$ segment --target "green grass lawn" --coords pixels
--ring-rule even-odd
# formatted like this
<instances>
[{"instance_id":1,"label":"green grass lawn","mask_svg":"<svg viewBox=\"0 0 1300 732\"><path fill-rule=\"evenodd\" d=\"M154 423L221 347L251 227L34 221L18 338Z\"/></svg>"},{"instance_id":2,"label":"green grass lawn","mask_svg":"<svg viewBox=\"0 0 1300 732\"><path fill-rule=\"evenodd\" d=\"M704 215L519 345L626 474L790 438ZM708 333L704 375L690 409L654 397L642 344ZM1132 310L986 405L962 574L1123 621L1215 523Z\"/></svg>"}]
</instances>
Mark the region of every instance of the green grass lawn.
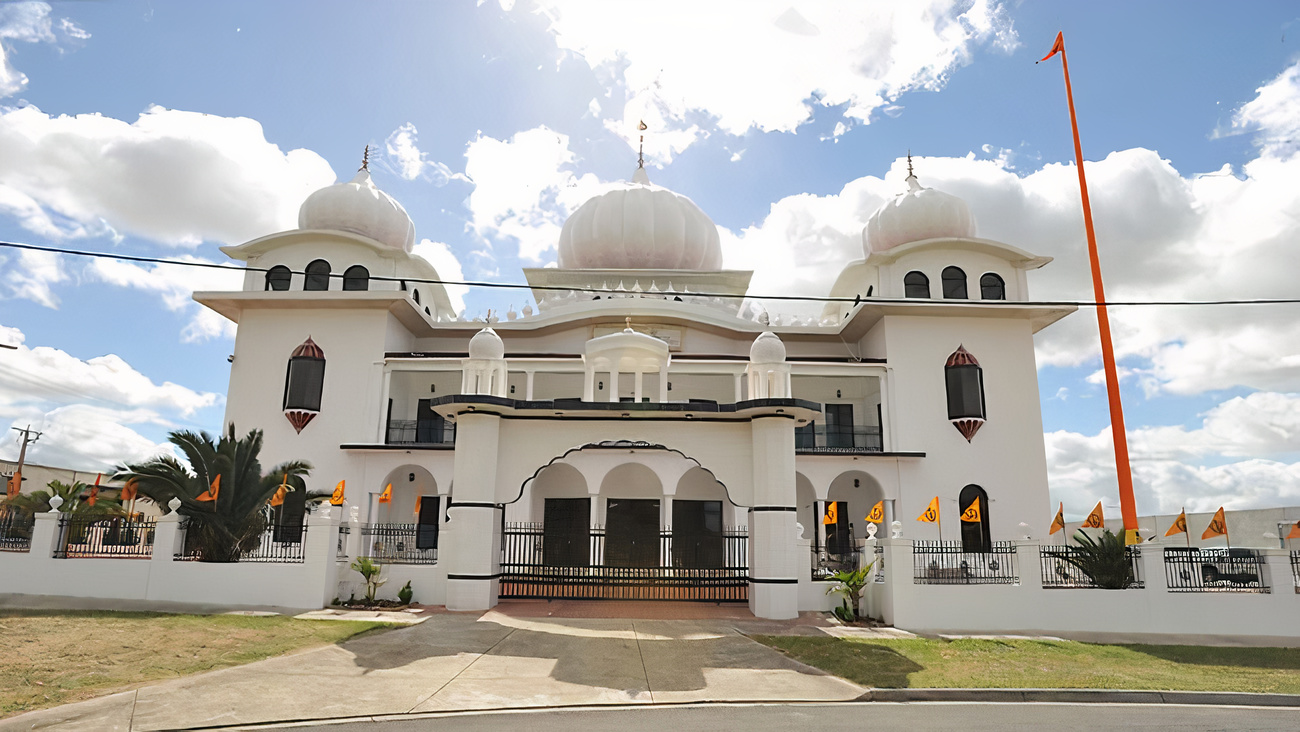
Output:
<instances>
[{"instance_id":1,"label":"green grass lawn","mask_svg":"<svg viewBox=\"0 0 1300 732\"><path fill-rule=\"evenodd\" d=\"M1069 688L1267 692L1300 694L1300 649L1141 645L1101 645L1066 641L1022 640L841 639L827 637L753 636L756 640L781 651L792 658L867 687L888 688Z\"/></svg>"},{"instance_id":2,"label":"green grass lawn","mask_svg":"<svg viewBox=\"0 0 1300 732\"><path fill-rule=\"evenodd\" d=\"M87 699L147 683L251 662L301 649L339 642L387 625L373 622L298 620L284 616L192 615L85 611L44 611L0 610L0 717Z\"/></svg>"}]
</instances>

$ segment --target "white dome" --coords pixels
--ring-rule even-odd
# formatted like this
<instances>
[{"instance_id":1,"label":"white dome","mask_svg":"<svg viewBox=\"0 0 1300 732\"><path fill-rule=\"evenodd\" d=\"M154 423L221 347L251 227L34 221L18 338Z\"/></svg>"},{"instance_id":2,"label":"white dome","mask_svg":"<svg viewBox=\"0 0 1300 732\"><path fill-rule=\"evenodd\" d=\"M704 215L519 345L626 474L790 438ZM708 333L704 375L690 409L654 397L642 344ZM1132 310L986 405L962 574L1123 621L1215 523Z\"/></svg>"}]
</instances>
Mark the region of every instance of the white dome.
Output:
<instances>
[{"instance_id":1,"label":"white dome","mask_svg":"<svg viewBox=\"0 0 1300 732\"><path fill-rule=\"evenodd\" d=\"M484 328L475 334L470 340L468 347L468 358L473 359L496 360L504 358L505 349L503 341L492 328Z\"/></svg>"},{"instance_id":2,"label":"white dome","mask_svg":"<svg viewBox=\"0 0 1300 732\"><path fill-rule=\"evenodd\" d=\"M565 269L671 269L716 271L721 269L722 259L717 228L708 216L690 199L667 189L651 184L643 169L638 168L632 181L587 201L566 220L560 236L558 266Z\"/></svg>"},{"instance_id":3,"label":"white dome","mask_svg":"<svg viewBox=\"0 0 1300 732\"><path fill-rule=\"evenodd\" d=\"M759 335L752 344L750 354L750 362L756 364L773 364L786 362L786 349L781 339L772 332L768 331Z\"/></svg>"},{"instance_id":4,"label":"white dome","mask_svg":"<svg viewBox=\"0 0 1300 732\"><path fill-rule=\"evenodd\" d=\"M906 243L936 238L969 238L975 236L975 222L966 203L959 198L933 189L921 187L914 174L907 178L909 190L886 203L871 216L863 230L864 253L881 252Z\"/></svg>"},{"instance_id":5,"label":"white dome","mask_svg":"<svg viewBox=\"0 0 1300 732\"><path fill-rule=\"evenodd\" d=\"M370 177L368 170L362 168L350 182L336 184L319 190L310 195L302 205L299 212L299 228L338 230L356 233L409 253L415 244L415 228L407 212L396 200L376 187Z\"/></svg>"}]
</instances>

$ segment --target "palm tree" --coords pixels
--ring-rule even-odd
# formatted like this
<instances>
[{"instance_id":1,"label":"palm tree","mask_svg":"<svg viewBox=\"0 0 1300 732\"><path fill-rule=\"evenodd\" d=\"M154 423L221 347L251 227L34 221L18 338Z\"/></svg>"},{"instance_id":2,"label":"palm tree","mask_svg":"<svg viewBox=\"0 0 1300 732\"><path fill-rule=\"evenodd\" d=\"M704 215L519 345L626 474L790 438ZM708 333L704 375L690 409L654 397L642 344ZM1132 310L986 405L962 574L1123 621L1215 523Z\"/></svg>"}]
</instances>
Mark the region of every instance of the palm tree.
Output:
<instances>
[{"instance_id":1,"label":"palm tree","mask_svg":"<svg viewBox=\"0 0 1300 732\"><path fill-rule=\"evenodd\" d=\"M169 434L168 440L182 452L189 466L170 456L159 457L140 464L122 466L113 476L115 480L135 480L139 492L161 506L176 498L182 502L177 512L188 518L187 543L197 554L200 562L237 562L243 554L258 548L267 526L266 505L286 477L291 490L306 490L302 478L310 473L311 465L304 461L289 461L276 466L264 475L258 458L264 437L260 430L252 430L244 438L236 439L233 423L218 441L205 432L176 431ZM219 475L220 479L217 501L197 501Z\"/></svg>"},{"instance_id":2,"label":"palm tree","mask_svg":"<svg viewBox=\"0 0 1300 732\"><path fill-rule=\"evenodd\" d=\"M126 514L119 499L112 495L106 495L104 491L116 493L118 489L102 489L92 506L89 499L91 486L79 481L68 484L53 479L47 486L47 490L40 490L27 494L22 494L0 501L0 505L16 511L28 513L43 513L51 510L51 499L57 494L63 501L59 508L60 513L88 516L121 517Z\"/></svg>"},{"instance_id":3,"label":"palm tree","mask_svg":"<svg viewBox=\"0 0 1300 732\"><path fill-rule=\"evenodd\" d=\"M1101 537L1098 541L1081 530L1073 535L1080 544L1062 559L1077 568L1098 588L1107 589L1126 589L1136 582L1133 566L1127 547L1120 536L1113 533L1108 529L1104 529Z\"/></svg>"}]
</instances>

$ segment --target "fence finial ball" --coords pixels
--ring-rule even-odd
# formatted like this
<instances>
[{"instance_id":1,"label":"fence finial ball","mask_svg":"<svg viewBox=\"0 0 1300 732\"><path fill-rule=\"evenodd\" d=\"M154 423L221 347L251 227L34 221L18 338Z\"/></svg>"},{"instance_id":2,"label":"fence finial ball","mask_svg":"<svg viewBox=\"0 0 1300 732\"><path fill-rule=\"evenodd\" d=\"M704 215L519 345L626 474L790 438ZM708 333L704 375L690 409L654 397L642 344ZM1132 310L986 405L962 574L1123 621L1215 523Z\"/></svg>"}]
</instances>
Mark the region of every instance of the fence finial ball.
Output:
<instances>
[{"instance_id":1,"label":"fence finial ball","mask_svg":"<svg viewBox=\"0 0 1300 732\"><path fill-rule=\"evenodd\" d=\"M901 521L896 520L891 523L891 538L902 538L902 525Z\"/></svg>"},{"instance_id":2,"label":"fence finial ball","mask_svg":"<svg viewBox=\"0 0 1300 732\"><path fill-rule=\"evenodd\" d=\"M60 496L56 494L50 498L49 503L52 512L57 512L64 502L64 499Z\"/></svg>"},{"instance_id":3,"label":"fence finial ball","mask_svg":"<svg viewBox=\"0 0 1300 732\"><path fill-rule=\"evenodd\" d=\"M1024 522L1020 522L1019 527L1023 533L1023 539L1028 540L1032 538L1030 531L1030 526Z\"/></svg>"},{"instance_id":4,"label":"fence finial ball","mask_svg":"<svg viewBox=\"0 0 1300 732\"><path fill-rule=\"evenodd\" d=\"M168 501L168 507L174 512L178 510L182 506L182 501L178 497L174 497Z\"/></svg>"}]
</instances>

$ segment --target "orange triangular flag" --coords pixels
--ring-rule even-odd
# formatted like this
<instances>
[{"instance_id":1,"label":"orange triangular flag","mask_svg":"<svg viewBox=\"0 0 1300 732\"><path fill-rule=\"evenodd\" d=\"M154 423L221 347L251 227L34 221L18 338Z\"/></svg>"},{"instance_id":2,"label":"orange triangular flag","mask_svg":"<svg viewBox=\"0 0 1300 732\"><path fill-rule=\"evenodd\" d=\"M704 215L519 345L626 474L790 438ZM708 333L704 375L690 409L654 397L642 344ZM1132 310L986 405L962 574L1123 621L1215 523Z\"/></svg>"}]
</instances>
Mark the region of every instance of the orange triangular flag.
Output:
<instances>
[{"instance_id":1,"label":"orange triangular flag","mask_svg":"<svg viewBox=\"0 0 1300 732\"><path fill-rule=\"evenodd\" d=\"M1099 501L1097 505L1084 521L1080 528L1103 528L1105 523L1102 503Z\"/></svg>"},{"instance_id":2,"label":"orange triangular flag","mask_svg":"<svg viewBox=\"0 0 1300 732\"><path fill-rule=\"evenodd\" d=\"M922 515L917 518L917 521L922 522L936 523L939 519L939 500L936 495L932 500L927 508Z\"/></svg>"},{"instance_id":3,"label":"orange triangular flag","mask_svg":"<svg viewBox=\"0 0 1300 732\"><path fill-rule=\"evenodd\" d=\"M392 484L388 483L378 499L378 503L383 504L387 504L391 502L392 496Z\"/></svg>"},{"instance_id":4,"label":"orange triangular flag","mask_svg":"<svg viewBox=\"0 0 1300 732\"><path fill-rule=\"evenodd\" d=\"M1284 538L1289 539L1293 539L1300 538L1300 521L1297 521L1292 527L1290 533Z\"/></svg>"},{"instance_id":5,"label":"orange triangular flag","mask_svg":"<svg viewBox=\"0 0 1300 732\"><path fill-rule=\"evenodd\" d=\"M1057 53L1065 50L1062 32L1059 32L1049 53L1049 54L1042 58L1038 63L1048 60Z\"/></svg>"},{"instance_id":6,"label":"orange triangular flag","mask_svg":"<svg viewBox=\"0 0 1300 732\"><path fill-rule=\"evenodd\" d=\"M98 500L98 496L102 474L97 473L96 480L92 487L87 501L87 505L94 506Z\"/></svg>"},{"instance_id":7,"label":"orange triangular flag","mask_svg":"<svg viewBox=\"0 0 1300 732\"><path fill-rule=\"evenodd\" d=\"M1165 534L1166 538L1181 533L1186 533L1187 529L1185 509L1183 509Z\"/></svg>"},{"instance_id":8,"label":"orange triangular flag","mask_svg":"<svg viewBox=\"0 0 1300 732\"><path fill-rule=\"evenodd\" d=\"M415 502L415 506L413 512L413 516L418 518L420 514L423 493L418 494Z\"/></svg>"},{"instance_id":9,"label":"orange triangular flag","mask_svg":"<svg viewBox=\"0 0 1300 732\"><path fill-rule=\"evenodd\" d=\"M196 501L203 502L215 502L218 498L221 474L218 474L212 481L210 488L195 498Z\"/></svg>"},{"instance_id":10,"label":"orange triangular flag","mask_svg":"<svg viewBox=\"0 0 1300 732\"><path fill-rule=\"evenodd\" d=\"M344 503L345 493L345 480L340 480L333 492L329 502L331 505L340 506Z\"/></svg>"},{"instance_id":11,"label":"orange triangular flag","mask_svg":"<svg viewBox=\"0 0 1300 732\"><path fill-rule=\"evenodd\" d=\"M828 502L826 506L826 511L823 518L823 524L830 525L836 524L838 519L837 502Z\"/></svg>"},{"instance_id":12,"label":"orange triangular flag","mask_svg":"<svg viewBox=\"0 0 1300 732\"><path fill-rule=\"evenodd\" d=\"M865 518L866 522L874 523L878 525L883 524L885 516L883 500L876 503Z\"/></svg>"},{"instance_id":13,"label":"orange triangular flag","mask_svg":"<svg viewBox=\"0 0 1300 732\"><path fill-rule=\"evenodd\" d=\"M1213 517L1209 525L1201 536L1203 540L1218 536L1223 536L1227 537L1228 533L1226 525L1226 519L1224 513L1224 508L1220 507Z\"/></svg>"},{"instance_id":14,"label":"orange triangular flag","mask_svg":"<svg viewBox=\"0 0 1300 732\"><path fill-rule=\"evenodd\" d=\"M981 514L978 495L973 502L961 513L960 519L962 522L975 523L981 522Z\"/></svg>"},{"instance_id":15,"label":"orange triangular flag","mask_svg":"<svg viewBox=\"0 0 1300 732\"><path fill-rule=\"evenodd\" d=\"M269 505L276 507L283 505L288 488L287 485L287 473L285 473L280 486L270 500Z\"/></svg>"},{"instance_id":16,"label":"orange triangular flag","mask_svg":"<svg viewBox=\"0 0 1300 732\"><path fill-rule=\"evenodd\" d=\"M1051 524L1049 530L1049 536L1065 528L1065 522L1063 516L1063 502L1061 502L1058 507L1058 511Z\"/></svg>"},{"instance_id":17,"label":"orange triangular flag","mask_svg":"<svg viewBox=\"0 0 1300 732\"><path fill-rule=\"evenodd\" d=\"M130 478L121 490L119 497L119 500L123 503L134 500L137 496L138 491L136 478Z\"/></svg>"},{"instance_id":18,"label":"orange triangular flag","mask_svg":"<svg viewBox=\"0 0 1300 732\"><path fill-rule=\"evenodd\" d=\"M16 496L20 493L22 478L21 472L15 472L8 482L7 491L6 493L7 497L12 498Z\"/></svg>"}]
</instances>

